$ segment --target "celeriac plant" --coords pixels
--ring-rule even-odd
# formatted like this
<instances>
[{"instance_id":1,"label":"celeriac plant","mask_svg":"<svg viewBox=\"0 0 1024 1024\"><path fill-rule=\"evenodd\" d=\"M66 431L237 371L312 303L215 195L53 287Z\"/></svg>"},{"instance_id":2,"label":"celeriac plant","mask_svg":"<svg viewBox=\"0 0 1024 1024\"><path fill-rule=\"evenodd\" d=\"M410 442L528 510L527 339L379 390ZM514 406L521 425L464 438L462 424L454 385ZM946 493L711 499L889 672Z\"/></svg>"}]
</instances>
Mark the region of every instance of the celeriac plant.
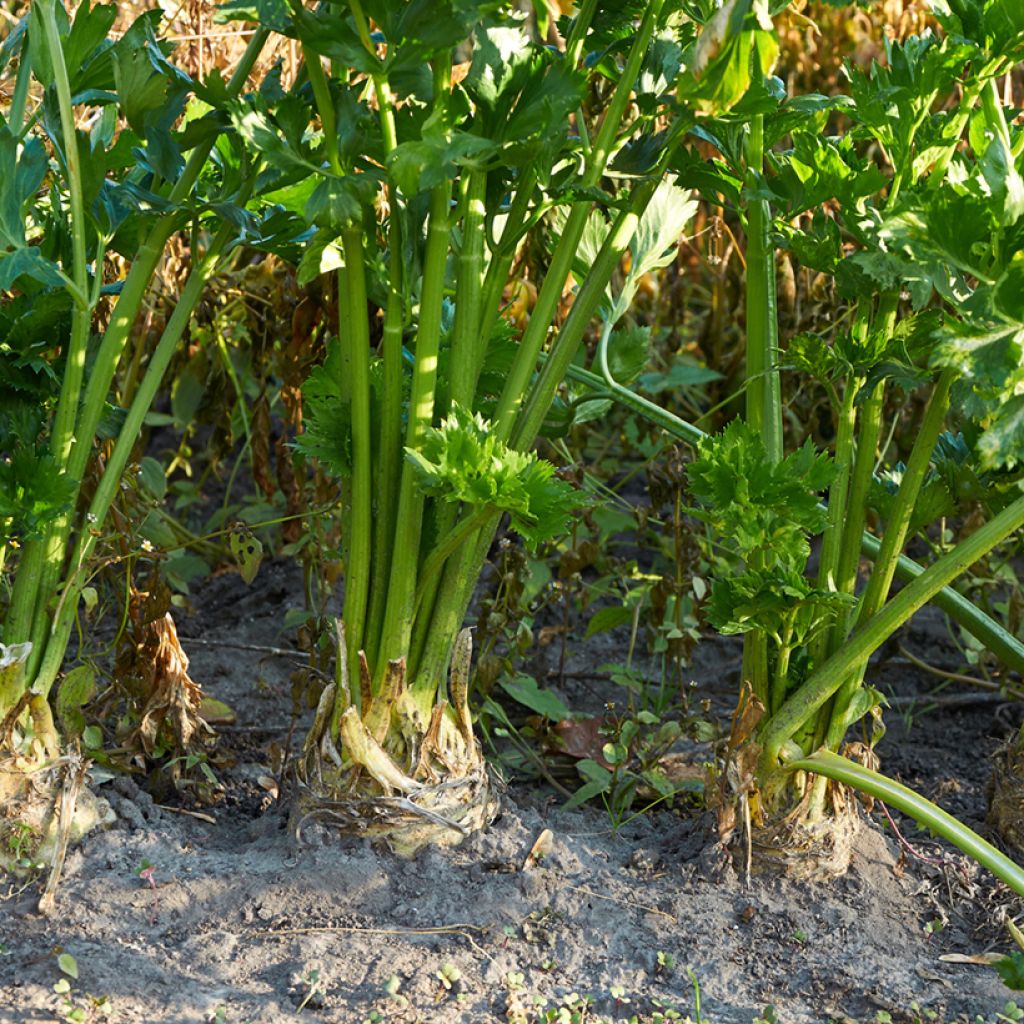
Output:
<instances>
[{"instance_id":1,"label":"celeriac plant","mask_svg":"<svg viewBox=\"0 0 1024 1024\"><path fill-rule=\"evenodd\" d=\"M1024 47L1024 22L1015 4L991 2L935 7L946 32L887 43L885 60L865 71L848 64L849 96L786 98L777 83L754 88L730 118L701 127L723 156L719 177L746 211L748 234L748 419L703 442L689 479L706 518L742 561L741 571L715 581L710 618L722 632L745 634L745 711L736 718L734 788L750 814L761 854L802 874L845 871L850 849L842 835L843 805L826 783L836 764L823 755L813 782L807 780L810 753L840 750L851 727L866 717L877 723L851 751L867 762L880 731L880 694L864 682L868 657L919 608L1024 524L1019 478L1024 445L1021 417L1020 231L1023 202L1018 141L998 98L996 78L1010 69ZM851 304L849 317L827 337L798 337L778 351L772 244L786 245L803 264L831 275ZM782 450L780 369L788 363L817 378L834 400L837 437L830 457L807 447L786 457ZM954 512L966 501L986 507L989 519L890 598L899 558L913 533ZM907 463L878 476L886 394L895 388L928 396ZM866 586L856 591L862 534L872 505L885 524ZM822 535L815 576L806 572L811 538ZM842 137L825 134L837 111L851 125ZM955 86L964 93L957 106L945 102ZM963 438L942 431L950 425L963 431Z\"/></svg>"},{"instance_id":2,"label":"celeriac plant","mask_svg":"<svg viewBox=\"0 0 1024 1024\"><path fill-rule=\"evenodd\" d=\"M306 426L298 446L338 472L344 483L345 582L336 678L325 690L299 764L298 827L309 816L367 833L384 835L406 853L426 842L454 842L489 818L493 798L468 711L469 633L460 629L495 531L503 518L529 543L560 532L580 498L532 449L540 431L567 428L572 415L556 393L595 316L602 309L620 320L629 300L611 310L607 286L629 248L636 277L674 247L689 211L686 194L662 179L665 163L700 102L725 106L719 95L737 88L731 33L763 32L749 0L701 32L712 5L671 2L609 3L587 0L557 26L565 46L549 48L513 5L494 2L397 3L392 0L290 8L240 0L222 6L221 17L255 19L300 41L305 71L289 93L265 93L232 109L235 129L275 170L260 186L261 203L279 203L305 217L313 234L299 265L300 278L334 274L339 298L339 334L305 388ZM524 239L545 216L556 224L537 298L520 338L501 317L504 289ZM576 285L568 315L558 314L570 280Z\"/></svg>"},{"instance_id":3,"label":"celeriac plant","mask_svg":"<svg viewBox=\"0 0 1024 1024\"><path fill-rule=\"evenodd\" d=\"M235 141L219 136L215 118L195 116L183 131L174 130L192 94L216 104L240 92L267 37L257 33L228 83L215 74L205 83L194 82L167 59L172 48L158 38L160 11L146 12L117 39L110 38L117 7L80 5L70 21L61 2L37 0L0 47L0 73L13 82L11 101L0 122L0 288L6 297L0 312L0 557L4 585L0 677L0 716L4 763L0 778L0 804L6 816L28 824L40 840L52 834L51 791L39 781L55 775L63 755L50 700L92 567L91 556L105 534L107 513L123 480L144 420L206 280L226 251L252 224L242 211L257 172ZM191 225L196 241L192 270L127 410L119 408L111 387L167 243L174 233ZM84 723L77 707L90 697L91 676L77 672L55 701L73 741ZM111 276L105 257L116 252L131 264L123 281ZM86 827L96 812L87 795L81 796L77 827ZM219 157L198 191L197 184L215 146ZM104 446L102 464L92 464L98 441ZM88 472L96 479L87 494L82 486Z\"/></svg>"}]
</instances>

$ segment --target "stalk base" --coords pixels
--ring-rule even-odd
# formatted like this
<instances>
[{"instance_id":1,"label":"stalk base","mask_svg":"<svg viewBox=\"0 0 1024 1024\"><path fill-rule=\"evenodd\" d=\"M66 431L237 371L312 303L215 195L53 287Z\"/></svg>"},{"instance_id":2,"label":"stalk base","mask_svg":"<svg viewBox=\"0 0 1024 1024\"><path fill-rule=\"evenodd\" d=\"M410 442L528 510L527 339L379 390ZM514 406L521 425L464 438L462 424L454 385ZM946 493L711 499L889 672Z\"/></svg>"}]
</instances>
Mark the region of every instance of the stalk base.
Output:
<instances>
[{"instance_id":1,"label":"stalk base","mask_svg":"<svg viewBox=\"0 0 1024 1024\"><path fill-rule=\"evenodd\" d=\"M66 758L40 761L16 756L7 759L0 768L0 872L21 875L51 864L60 845L76 842L95 829L112 823L116 819L107 801L95 795L86 786L74 786L70 807L67 798L67 774L74 770ZM66 832L61 827L62 808Z\"/></svg>"},{"instance_id":2,"label":"stalk base","mask_svg":"<svg viewBox=\"0 0 1024 1024\"><path fill-rule=\"evenodd\" d=\"M989 824L1018 861L1024 860L1024 738L1017 736L995 754L993 765L993 772L988 785L987 795L989 804L987 818Z\"/></svg>"},{"instance_id":3,"label":"stalk base","mask_svg":"<svg viewBox=\"0 0 1024 1024\"><path fill-rule=\"evenodd\" d=\"M753 872L760 875L781 876L802 881L821 881L842 877L849 868L857 836L864 827L856 801L838 799L833 801L832 809L821 820L811 823L806 820L807 803L807 798L784 817L752 828L750 839L751 867Z\"/></svg>"},{"instance_id":4,"label":"stalk base","mask_svg":"<svg viewBox=\"0 0 1024 1024\"><path fill-rule=\"evenodd\" d=\"M426 845L451 846L491 823L497 814L498 802L482 751L473 734L468 705L468 689L471 642L469 629L460 633L453 654L448 700L427 700L428 694L406 688L404 660L390 661L381 691L374 698L363 697L361 711L352 701L344 629L339 622L337 655L340 677L323 691L311 729L293 769L297 788L292 814L292 830L300 843L303 829L315 823L349 835L385 840L397 855L409 858ZM360 654L361 694L370 694L370 670Z\"/></svg>"}]
</instances>

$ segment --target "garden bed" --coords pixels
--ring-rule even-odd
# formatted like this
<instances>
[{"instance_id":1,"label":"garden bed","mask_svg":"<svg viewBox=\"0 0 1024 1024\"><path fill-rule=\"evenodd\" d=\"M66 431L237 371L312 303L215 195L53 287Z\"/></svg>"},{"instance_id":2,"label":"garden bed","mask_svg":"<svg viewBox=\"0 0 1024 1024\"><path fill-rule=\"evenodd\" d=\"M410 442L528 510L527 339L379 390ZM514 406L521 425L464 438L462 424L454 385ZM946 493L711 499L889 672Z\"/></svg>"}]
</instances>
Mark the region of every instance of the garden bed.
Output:
<instances>
[{"instance_id":1,"label":"garden bed","mask_svg":"<svg viewBox=\"0 0 1024 1024\"><path fill-rule=\"evenodd\" d=\"M904 821L906 839L942 866L905 856L877 806L847 878L827 886L739 878L710 841L708 820L667 812L637 817L614 834L599 806L566 813L549 790L511 783L495 826L451 852L428 851L408 862L358 839L338 841L314 826L295 844L283 804L268 791L267 741L288 742L289 661L242 645L288 647L280 627L286 608L301 601L301 577L291 564L269 563L249 590L232 574L211 577L196 591L193 614L178 619L192 661L192 674L210 694L230 702L239 718L219 739L236 763L218 772L228 791L220 804L195 809L217 823L161 808L129 778L100 786L120 815L115 828L93 835L70 853L53 918L37 917L35 888L7 897L0 921L0 1022L62 1021L75 1005L93 1014L79 1019L151 1024L405 1021L466 1022L566 1019L542 1014L571 1004L571 994L595 998L588 1020L653 1019L660 1006L715 1024L748 1024L758 1018L788 1022L917 1020L994 1022L1010 997L992 967L942 959L1001 948L1000 907L1015 911L1007 890L975 865L938 847ZM951 701L932 710L900 704L886 715L892 731L880 747L886 768L939 800L974 827L982 827L987 760L1007 723L993 705ZM736 650L721 642L700 645L692 671L702 697L728 693ZM931 680L897 661L876 668L875 684L905 694L926 692ZM941 622L926 614L911 629L910 642L941 660ZM55 994L60 953L71 953L79 971L68 996ZM537 864L524 868L531 847L546 828L553 833L552 851ZM575 658L594 658L581 643Z\"/></svg>"}]
</instances>

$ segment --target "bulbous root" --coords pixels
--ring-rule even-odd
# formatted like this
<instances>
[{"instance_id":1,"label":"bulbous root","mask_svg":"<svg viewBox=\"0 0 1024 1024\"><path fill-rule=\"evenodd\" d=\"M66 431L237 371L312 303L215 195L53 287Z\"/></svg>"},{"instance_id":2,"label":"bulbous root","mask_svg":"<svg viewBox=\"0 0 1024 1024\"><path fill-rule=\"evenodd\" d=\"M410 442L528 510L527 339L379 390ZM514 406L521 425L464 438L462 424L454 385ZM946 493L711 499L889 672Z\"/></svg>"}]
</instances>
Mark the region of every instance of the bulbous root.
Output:
<instances>
[{"instance_id":1,"label":"bulbous root","mask_svg":"<svg viewBox=\"0 0 1024 1024\"><path fill-rule=\"evenodd\" d=\"M760 875L783 876L801 881L823 881L840 877L849 869L857 836L865 826L855 800L835 800L831 811L815 822L807 822L805 801L781 818L753 827L750 836L751 863L753 872Z\"/></svg>"},{"instance_id":2,"label":"bulbous root","mask_svg":"<svg viewBox=\"0 0 1024 1024\"><path fill-rule=\"evenodd\" d=\"M486 827L496 816L498 804L485 760L473 734L468 705L469 670L472 647L470 630L462 630L456 642L447 699L425 707L422 696L405 687L405 662L390 662L382 689L375 699L363 699L362 711L352 702L343 627L338 623L339 682L325 688L302 753L295 765L297 792L292 814L292 828L301 843L303 829L314 822L350 835L384 839L399 856L412 856L426 845L453 846L473 832ZM369 669L361 655L361 694L370 694ZM334 742L332 724L336 718L340 750Z\"/></svg>"},{"instance_id":3,"label":"bulbous root","mask_svg":"<svg viewBox=\"0 0 1024 1024\"><path fill-rule=\"evenodd\" d=\"M993 764L993 772L988 785L988 823L1018 860L1024 859L1024 741L1021 736L1016 736L996 753Z\"/></svg>"},{"instance_id":4,"label":"bulbous root","mask_svg":"<svg viewBox=\"0 0 1024 1024\"><path fill-rule=\"evenodd\" d=\"M755 785L754 769L760 752L756 744L748 743L736 751L724 777L725 791L731 791L731 798L721 799L718 809L719 835L732 852L733 862L740 873L776 877L782 876L800 881L823 881L840 877L848 871L858 837L866 825L857 801L848 789L837 783L799 773L783 776L784 784L779 781L760 790ZM847 754L871 761L875 757L870 750L847 747Z\"/></svg>"}]
</instances>

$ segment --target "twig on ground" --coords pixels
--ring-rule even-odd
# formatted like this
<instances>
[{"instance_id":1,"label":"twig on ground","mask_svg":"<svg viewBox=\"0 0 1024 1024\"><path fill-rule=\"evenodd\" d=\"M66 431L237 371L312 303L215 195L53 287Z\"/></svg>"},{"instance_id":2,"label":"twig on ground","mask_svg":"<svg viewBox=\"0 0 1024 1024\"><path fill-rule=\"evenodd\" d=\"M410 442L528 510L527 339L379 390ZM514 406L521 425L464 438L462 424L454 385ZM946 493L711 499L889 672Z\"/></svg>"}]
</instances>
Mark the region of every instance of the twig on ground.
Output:
<instances>
[{"instance_id":1,"label":"twig on ground","mask_svg":"<svg viewBox=\"0 0 1024 1024\"><path fill-rule=\"evenodd\" d=\"M270 929L262 929L249 933L260 937L311 934L325 934L336 933L405 936L436 935L458 935L463 937L480 953L488 959L492 959L489 954L478 945L471 933L475 932L485 936L490 931L488 927L477 926L463 923L431 927L404 927L390 928L343 926L314 926L294 928Z\"/></svg>"},{"instance_id":2,"label":"twig on ground","mask_svg":"<svg viewBox=\"0 0 1024 1024\"><path fill-rule=\"evenodd\" d=\"M181 815L189 816L214 825L218 824L216 818L211 815L204 813L166 805L157 804L156 806L161 810Z\"/></svg>"},{"instance_id":3,"label":"twig on ground","mask_svg":"<svg viewBox=\"0 0 1024 1024\"><path fill-rule=\"evenodd\" d=\"M604 900L663 917L675 922L676 918L673 915L659 909L599 893L582 886L564 885L562 888L582 893L588 896Z\"/></svg>"}]
</instances>

